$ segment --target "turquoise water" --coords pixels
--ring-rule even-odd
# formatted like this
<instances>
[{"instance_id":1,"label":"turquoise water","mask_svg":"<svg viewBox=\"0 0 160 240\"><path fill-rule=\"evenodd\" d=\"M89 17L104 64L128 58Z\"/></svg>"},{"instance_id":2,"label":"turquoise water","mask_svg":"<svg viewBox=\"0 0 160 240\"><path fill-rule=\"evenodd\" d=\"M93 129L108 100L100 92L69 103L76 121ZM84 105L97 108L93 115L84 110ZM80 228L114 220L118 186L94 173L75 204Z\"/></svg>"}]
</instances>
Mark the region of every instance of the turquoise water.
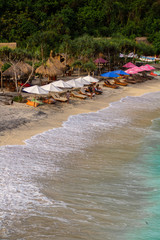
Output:
<instances>
[{"instance_id":1,"label":"turquoise water","mask_svg":"<svg viewBox=\"0 0 160 240\"><path fill-rule=\"evenodd\" d=\"M148 134L145 138L141 153L138 159L140 162L139 172L138 174L142 176L144 186L146 187L146 196L144 202L144 214L146 214L144 219L145 223L144 225L134 229L134 233L131 231L127 236L128 239L135 240L160 240L160 118L153 120Z\"/></svg>"},{"instance_id":2,"label":"turquoise water","mask_svg":"<svg viewBox=\"0 0 160 240\"><path fill-rule=\"evenodd\" d=\"M159 156L160 122L158 118L160 114L160 92L139 97L127 97L118 102L112 103L109 107L95 113L77 115L69 117L68 121L64 122L62 127L48 131L28 139L24 146L6 146L0 148L0 239L21 240L53 240L73 240L77 239L90 240L117 240L158 239L159 235Z\"/></svg>"}]
</instances>

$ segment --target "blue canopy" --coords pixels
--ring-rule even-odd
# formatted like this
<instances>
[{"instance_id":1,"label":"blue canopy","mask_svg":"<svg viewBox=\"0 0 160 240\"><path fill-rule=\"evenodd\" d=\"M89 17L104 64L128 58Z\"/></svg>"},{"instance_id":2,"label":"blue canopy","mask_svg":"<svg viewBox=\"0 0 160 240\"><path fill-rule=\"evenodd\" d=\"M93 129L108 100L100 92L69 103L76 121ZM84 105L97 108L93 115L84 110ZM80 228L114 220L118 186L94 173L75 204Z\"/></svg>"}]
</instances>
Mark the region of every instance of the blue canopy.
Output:
<instances>
[{"instance_id":1,"label":"blue canopy","mask_svg":"<svg viewBox=\"0 0 160 240\"><path fill-rule=\"evenodd\" d=\"M122 70L116 70L112 72L114 72L114 73L122 75L130 75Z\"/></svg>"},{"instance_id":2,"label":"blue canopy","mask_svg":"<svg viewBox=\"0 0 160 240\"><path fill-rule=\"evenodd\" d=\"M101 74L102 77L110 77L115 78L113 77L118 77L120 76L116 73L112 72L109 72Z\"/></svg>"}]
</instances>

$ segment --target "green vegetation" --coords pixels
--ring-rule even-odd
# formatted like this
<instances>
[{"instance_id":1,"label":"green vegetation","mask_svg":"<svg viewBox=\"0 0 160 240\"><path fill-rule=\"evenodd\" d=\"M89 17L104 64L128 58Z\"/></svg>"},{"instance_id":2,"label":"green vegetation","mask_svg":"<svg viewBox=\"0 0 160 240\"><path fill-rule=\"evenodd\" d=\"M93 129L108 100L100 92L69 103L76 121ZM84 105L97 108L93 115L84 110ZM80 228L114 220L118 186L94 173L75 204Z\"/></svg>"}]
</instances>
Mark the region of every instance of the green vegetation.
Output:
<instances>
[{"instance_id":1,"label":"green vegetation","mask_svg":"<svg viewBox=\"0 0 160 240\"><path fill-rule=\"evenodd\" d=\"M160 20L159 16L160 8L160 0L134 0L130 1L124 0L78 0L42 0L1 0L0 5L0 42L9 42L16 41L19 47L22 47L28 49L33 49L38 52L41 52L42 60L48 54L51 48L58 53L60 45L66 37L68 40L77 38L86 34L95 37L110 37L116 33L120 33L130 39L140 36L147 36L150 41L155 45L156 52L159 53L160 35Z\"/></svg>"},{"instance_id":2,"label":"green vegetation","mask_svg":"<svg viewBox=\"0 0 160 240\"><path fill-rule=\"evenodd\" d=\"M22 102L23 100L22 96L20 94L19 96L15 96L13 97L13 101L18 102Z\"/></svg>"}]
</instances>

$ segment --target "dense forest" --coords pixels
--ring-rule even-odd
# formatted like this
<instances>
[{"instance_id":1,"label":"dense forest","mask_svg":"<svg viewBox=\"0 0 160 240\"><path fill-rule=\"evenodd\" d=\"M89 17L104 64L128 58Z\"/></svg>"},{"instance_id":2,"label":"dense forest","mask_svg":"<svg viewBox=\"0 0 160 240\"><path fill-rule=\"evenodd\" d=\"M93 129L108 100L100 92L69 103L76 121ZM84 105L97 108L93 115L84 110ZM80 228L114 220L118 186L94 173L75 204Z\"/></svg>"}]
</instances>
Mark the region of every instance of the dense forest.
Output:
<instances>
[{"instance_id":1,"label":"dense forest","mask_svg":"<svg viewBox=\"0 0 160 240\"><path fill-rule=\"evenodd\" d=\"M86 34L95 38L111 37L119 34L129 39L134 39L139 36L146 36L153 45L156 53L159 53L160 45L160 0L90 0L14 0L0 0L0 42L17 42L19 47L28 49L32 47L39 48L41 43L48 46L48 52L51 47L57 52L62 43L67 40L73 40Z\"/></svg>"}]
</instances>

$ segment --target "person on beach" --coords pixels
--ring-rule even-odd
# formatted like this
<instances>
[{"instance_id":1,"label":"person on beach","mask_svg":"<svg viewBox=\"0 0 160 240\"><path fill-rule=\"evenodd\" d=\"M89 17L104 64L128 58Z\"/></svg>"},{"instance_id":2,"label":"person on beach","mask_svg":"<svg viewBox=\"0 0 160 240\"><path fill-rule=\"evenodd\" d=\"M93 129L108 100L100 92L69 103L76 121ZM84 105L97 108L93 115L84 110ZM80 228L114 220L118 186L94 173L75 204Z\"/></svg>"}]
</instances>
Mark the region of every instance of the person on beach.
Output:
<instances>
[{"instance_id":1,"label":"person on beach","mask_svg":"<svg viewBox=\"0 0 160 240\"><path fill-rule=\"evenodd\" d=\"M66 93L67 102L69 105L70 95L69 89Z\"/></svg>"},{"instance_id":2,"label":"person on beach","mask_svg":"<svg viewBox=\"0 0 160 240\"><path fill-rule=\"evenodd\" d=\"M95 87L95 93L102 94L103 91L102 90L99 86L99 85L98 83Z\"/></svg>"},{"instance_id":3,"label":"person on beach","mask_svg":"<svg viewBox=\"0 0 160 240\"><path fill-rule=\"evenodd\" d=\"M94 87L95 86L91 85L88 87L88 91L91 95L91 99L92 99L94 92Z\"/></svg>"},{"instance_id":4,"label":"person on beach","mask_svg":"<svg viewBox=\"0 0 160 240\"><path fill-rule=\"evenodd\" d=\"M103 82L109 85L111 85L111 83L107 80L106 80Z\"/></svg>"}]
</instances>

